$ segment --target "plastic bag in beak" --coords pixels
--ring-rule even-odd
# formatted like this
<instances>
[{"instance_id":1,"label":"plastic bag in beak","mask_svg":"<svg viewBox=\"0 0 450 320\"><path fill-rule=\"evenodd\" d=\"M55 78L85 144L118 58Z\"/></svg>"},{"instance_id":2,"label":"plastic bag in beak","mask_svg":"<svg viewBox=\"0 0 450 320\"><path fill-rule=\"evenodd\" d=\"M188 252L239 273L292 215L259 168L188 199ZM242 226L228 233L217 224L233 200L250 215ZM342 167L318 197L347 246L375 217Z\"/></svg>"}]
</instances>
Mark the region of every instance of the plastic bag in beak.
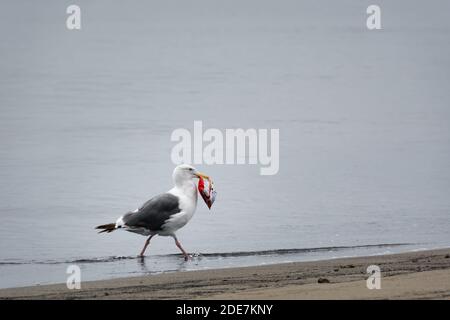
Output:
<instances>
[{"instance_id":1,"label":"plastic bag in beak","mask_svg":"<svg viewBox=\"0 0 450 320\"><path fill-rule=\"evenodd\" d=\"M211 179L204 179L201 177L199 177L198 190L204 201L208 207L210 209L214 202L216 197L216 192L214 188L214 185Z\"/></svg>"}]
</instances>

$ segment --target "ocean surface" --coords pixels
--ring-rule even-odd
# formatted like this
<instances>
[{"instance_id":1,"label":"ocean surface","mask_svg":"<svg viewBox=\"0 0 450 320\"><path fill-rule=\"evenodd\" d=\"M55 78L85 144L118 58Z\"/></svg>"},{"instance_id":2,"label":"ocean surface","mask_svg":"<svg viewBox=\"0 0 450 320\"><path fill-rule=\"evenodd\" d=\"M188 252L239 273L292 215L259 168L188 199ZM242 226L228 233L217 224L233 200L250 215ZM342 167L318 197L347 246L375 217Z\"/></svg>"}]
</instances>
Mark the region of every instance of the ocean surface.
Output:
<instances>
[{"instance_id":1,"label":"ocean surface","mask_svg":"<svg viewBox=\"0 0 450 320\"><path fill-rule=\"evenodd\" d=\"M81 30L70 31L66 27L68 1L40 1L6 0L0 5L0 288L66 282L68 265L80 265L82 281L167 272L380 254L450 246L450 1L376 1L381 8L382 30L366 29L366 9L372 1L220 0L164 1L76 1L81 8ZM122 214L139 206L152 196L172 188L171 133L178 128L193 130L194 120L202 120L204 128L280 129L280 167L277 175L261 176L259 165L196 165L214 179L218 195L211 211L199 200L197 211L190 223L178 232L178 239L194 257L185 263L171 238L154 237L144 260L136 258L146 238L127 232L96 234L95 225L113 222Z\"/></svg>"}]
</instances>

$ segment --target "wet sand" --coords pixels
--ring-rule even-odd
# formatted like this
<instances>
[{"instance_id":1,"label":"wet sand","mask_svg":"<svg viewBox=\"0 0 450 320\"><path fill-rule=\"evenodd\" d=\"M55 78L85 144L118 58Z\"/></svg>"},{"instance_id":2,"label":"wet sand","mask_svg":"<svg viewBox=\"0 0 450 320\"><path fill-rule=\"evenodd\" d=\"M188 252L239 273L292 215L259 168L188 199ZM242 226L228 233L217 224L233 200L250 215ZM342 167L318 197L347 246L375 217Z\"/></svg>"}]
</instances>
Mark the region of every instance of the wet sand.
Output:
<instances>
[{"instance_id":1,"label":"wet sand","mask_svg":"<svg viewBox=\"0 0 450 320\"><path fill-rule=\"evenodd\" d=\"M336 259L323 261L290 263L264 266L182 272L98 281L82 282L80 290L70 290L63 284L6 289L0 290L0 299L450 299L450 248L398 254L366 257ZM381 289L367 290L366 280L369 276L366 272L368 265L378 265L381 270Z\"/></svg>"}]
</instances>

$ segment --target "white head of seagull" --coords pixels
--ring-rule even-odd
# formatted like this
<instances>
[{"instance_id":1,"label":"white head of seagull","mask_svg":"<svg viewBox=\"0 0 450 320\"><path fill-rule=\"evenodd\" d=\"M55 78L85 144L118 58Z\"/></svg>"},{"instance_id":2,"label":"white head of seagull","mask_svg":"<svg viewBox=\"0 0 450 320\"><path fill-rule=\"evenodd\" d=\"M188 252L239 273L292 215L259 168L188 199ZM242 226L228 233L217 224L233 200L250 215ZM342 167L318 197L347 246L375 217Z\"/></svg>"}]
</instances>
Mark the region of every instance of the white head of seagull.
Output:
<instances>
[{"instance_id":1,"label":"white head of seagull","mask_svg":"<svg viewBox=\"0 0 450 320\"><path fill-rule=\"evenodd\" d=\"M95 228L102 230L99 232L111 232L117 229L122 229L143 235L148 237L142 250L139 256L143 256L146 249L149 244L152 237L156 235L167 236L173 237L177 246L182 252L186 260L189 256L182 247L175 234L176 231L188 223L194 214L197 206L197 190L194 178L201 178L210 179L207 175L197 171L194 167L183 163L175 168L172 175L174 184L173 188L167 192L154 197L149 200L139 208L132 212L127 213L117 219L116 223L101 225Z\"/></svg>"},{"instance_id":2,"label":"white head of seagull","mask_svg":"<svg viewBox=\"0 0 450 320\"><path fill-rule=\"evenodd\" d=\"M177 186L181 187L188 183L192 183L193 179L202 177L204 178L208 178L205 174L198 172L193 166L186 164L181 164L176 167L173 172L172 176L175 186Z\"/></svg>"}]
</instances>

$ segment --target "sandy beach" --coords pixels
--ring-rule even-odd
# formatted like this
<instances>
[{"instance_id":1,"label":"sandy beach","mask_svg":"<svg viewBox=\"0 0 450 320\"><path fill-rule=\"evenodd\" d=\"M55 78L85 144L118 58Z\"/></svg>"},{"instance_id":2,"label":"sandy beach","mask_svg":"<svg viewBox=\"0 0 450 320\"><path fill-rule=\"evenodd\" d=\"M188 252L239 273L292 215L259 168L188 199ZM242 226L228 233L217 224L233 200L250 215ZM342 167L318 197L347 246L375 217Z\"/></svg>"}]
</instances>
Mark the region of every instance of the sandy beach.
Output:
<instances>
[{"instance_id":1,"label":"sandy beach","mask_svg":"<svg viewBox=\"0 0 450 320\"><path fill-rule=\"evenodd\" d=\"M0 290L0 299L450 299L450 249L441 249L389 255L336 259L323 261L280 264L263 266L170 273L140 277L133 277L99 281L83 282L80 290L68 290L65 284L15 288ZM368 276L366 270L369 265L378 265L381 270L381 289L367 289L366 280Z\"/></svg>"}]
</instances>

